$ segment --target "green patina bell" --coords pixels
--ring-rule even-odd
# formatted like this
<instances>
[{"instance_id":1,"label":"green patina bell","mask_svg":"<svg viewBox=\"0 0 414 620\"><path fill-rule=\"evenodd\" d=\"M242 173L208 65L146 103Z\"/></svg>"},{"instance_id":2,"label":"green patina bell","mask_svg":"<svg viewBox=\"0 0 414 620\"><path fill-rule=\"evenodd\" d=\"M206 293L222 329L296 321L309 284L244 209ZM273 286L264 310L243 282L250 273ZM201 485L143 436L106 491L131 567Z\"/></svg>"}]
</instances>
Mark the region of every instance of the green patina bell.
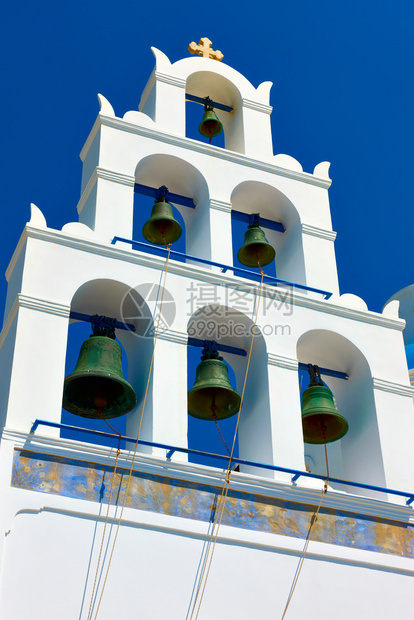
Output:
<instances>
[{"instance_id":1,"label":"green patina bell","mask_svg":"<svg viewBox=\"0 0 414 620\"><path fill-rule=\"evenodd\" d=\"M238 252L237 257L240 263L249 267L258 267L258 262L262 267L269 264L275 259L275 250L269 243L266 238L264 232L259 225L259 219L257 218L254 223L255 224L249 226L245 234L244 243Z\"/></svg>"},{"instance_id":2,"label":"green patina bell","mask_svg":"<svg viewBox=\"0 0 414 620\"><path fill-rule=\"evenodd\" d=\"M320 378L319 370L317 366L313 366L312 371L310 384L303 394L302 399L302 424L304 439L305 443L318 444L322 444L336 441L340 439L347 433L349 426L347 420L337 411L331 390L325 386Z\"/></svg>"},{"instance_id":3,"label":"green patina bell","mask_svg":"<svg viewBox=\"0 0 414 620\"><path fill-rule=\"evenodd\" d=\"M73 373L65 378L63 400L63 408L73 414L88 418L94 418L98 419L119 417L134 408L136 404L136 396L133 388L123 377L120 345L112 337L92 335L82 345L77 363Z\"/></svg>"},{"instance_id":4,"label":"green patina bell","mask_svg":"<svg viewBox=\"0 0 414 620\"><path fill-rule=\"evenodd\" d=\"M199 126L199 132L204 136L210 139L219 135L223 130L223 126L216 114L211 106L205 106L205 110L204 114L203 119Z\"/></svg>"},{"instance_id":5,"label":"green patina bell","mask_svg":"<svg viewBox=\"0 0 414 620\"><path fill-rule=\"evenodd\" d=\"M157 198L152 208L150 219L144 225L142 231L144 238L152 244L161 245L167 245L173 243L179 239L182 233L182 229L178 221L174 219L172 208L164 196Z\"/></svg>"},{"instance_id":6,"label":"green patina bell","mask_svg":"<svg viewBox=\"0 0 414 620\"><path fill-rule=\"evenodd\" d=\"M216 346L208 344L203 351L202 361L198 366L196 370L196 379L193 387L188 393L188 413L194 417L206 420L221 420L230 417L238 412L241 400L239 394L231 386L228 376L228 369L226 364L218 354Z\"/></svg>"}]
</instances>

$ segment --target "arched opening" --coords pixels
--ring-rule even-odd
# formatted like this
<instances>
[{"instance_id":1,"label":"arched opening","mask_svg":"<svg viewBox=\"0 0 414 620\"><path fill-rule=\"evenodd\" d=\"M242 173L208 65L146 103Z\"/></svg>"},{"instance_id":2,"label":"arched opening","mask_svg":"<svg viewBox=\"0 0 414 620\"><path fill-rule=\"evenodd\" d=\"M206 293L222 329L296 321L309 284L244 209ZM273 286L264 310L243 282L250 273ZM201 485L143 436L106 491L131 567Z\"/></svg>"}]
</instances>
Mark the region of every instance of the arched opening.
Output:
<instances>
[{"instance_id":1,"label":"arched opening","mask_svg":"<svg viewBox=\"0 0 414 620\"><path fill-rule=\"evenodd\" d=\"M106 279L100 279L87 282L78 289L72 298L71 311L87 315L97 315L110 317L134 326L136 331L116 329L116 338L121 347L123 376L132 386L137 397L137 406L130 412L122 416L108 420L109 424L120 434L135 437L138 427L138 418L139 406L144 393L153 341L153 333L150 327L153 315L146 298L151 299L151 293L144 283L134 288L117 281ZM87 322L72 320L68 332L65 377L73 372L82 343L91 335L91 325ZM62 410L62 422L73 426L108 432L112 432L103 420L86 418ZM62 436L94 443L114 446L114 441L88 434L83 436L78 432L70 434L62 430Z\"/></svg>"},{"instance_id":2,"label":"arched opening","mask_svg":"<svg viewBox=\"0 0 414 620\"><path fill-rule=\"evenodd\" d=\"M355 345L342 335L326 330L311 330L300 337L297 346L297 353L299 362L316 364L321 367L343 372L349 376L348 380L322 375L323 380L333 393L337 410L348 420L349 430L342 439L327 444L329 468L332 477L375 485L385 486L385 480L370 368L365 357ZM313 473L326 474L324 445L305 444L305 461ZM304 372L301 389L302 393L308 386L308 375ZM363 494L375 496L377 494L368 491ZM350 492L355 493L355 488L349 488ZM345 490L342 485L339 490Z\"/></svg>"},{"instance_id":3,"label":"arched opening","mask_svg":"<svg viewBox=\"0 0 414 620\"><path fill-rule=\"evenodd\" d=\"M186 92L201 98L209 97L214 101L233 108L233 112L222 111L217 108L213 109L223 126L223 133L212 141L213 146L223 146L227 149L244 154L244 136L242 112L242 97L236 86L226 78L216 73L205 71L198 71L187 77ZM208 142L208 138L204 138L198 131L198 127L203 117L203 107L198 103L186 102L186 136L198 140Z\"/></svg>"},{"instance_id":4,"label":"arched opening","mask_svg":"<svg viewBox=\"0 0 414 620\"><path fill-rule=\"evenodd\" d=\"M205 258L211 258L211 248L209 230L209 194L207 184L201 173L193 166L187 162L177 157L163 154L157 154L143 158L137 165L135 175L136 183L155 188L166 186L170 192L192 199L196 205L195 209L168 200L173 207L174 216L182 226L183 232L179 240L173 244L172 249L177 251L195 255ZM134 221L134 239L146 242L142 235L142 225L149 219L154 200L136 193L135 198ZM157 253L156 245L151 253Z\"/></svg>"},{"instance_id":5,"label":"arched opening","mask_svg":"<svg viewBox=\"0 0 414 620\"><path fill-rule=\"evenodd\" d=\"M195 338L201 341L213 340L217 343L220 354L229 367L229 375L232 386L241 396L246 374L249 348L253 337L253 346L235 446L241 459L271 463L272 461L269 391L268 387L267 358L265 342L262 334L249 317L231 307L215 304L199 308L191 317L188 324L188 333L190 338ZM188 444L190 448L197 446L197 449L224 455L229 454L213 422L189 418ZM193 387L196 367L200 360L201 348L188 346L188 389ZM233 442L237 418L236 415L219 423L220 430L230 451ZM264 476L268 475L265 470L241 466L240 470ZM246 355L239 355L220 348L224 345L244 351ZM201 461L211 466L211 459ZM225 468L222 461L217 463L218 467Z\"/></svg>"},{"instance_id":6,"label":"arched opening","mask_svg":"<svg viewBox=\"0 0 414 620\"><path fill-rule=\"evenodd\" d=\"M252 269L245 266L238 261L237 256L238 251L244 242L244 234L247 229L247 224L238 220L233 212L240 212L250 215L258 212L261 217L276 222L282 223L285 229L285 233L262 226L266 238L276 251L275 261L264 268L265 273L271 276L306 285L306 280L300 220L297 210L282 192L267 184L255 181L246 181L236 186L231 195L232 213L233 264L243 268Z\"/></svg>"}]
</instances>

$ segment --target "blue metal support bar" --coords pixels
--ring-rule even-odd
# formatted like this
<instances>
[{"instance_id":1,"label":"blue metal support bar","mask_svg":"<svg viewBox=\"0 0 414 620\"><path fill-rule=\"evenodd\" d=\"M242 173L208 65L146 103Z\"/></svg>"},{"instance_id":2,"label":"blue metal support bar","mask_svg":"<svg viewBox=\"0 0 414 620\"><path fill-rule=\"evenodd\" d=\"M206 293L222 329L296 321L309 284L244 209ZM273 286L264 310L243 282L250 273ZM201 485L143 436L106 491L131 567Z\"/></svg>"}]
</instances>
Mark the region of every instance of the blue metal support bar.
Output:
<instances>
[{"instance_id":1,"label":"blue metal support bar","mask_svg":"<svg viewBox=\"0 0 414 620\"><path fill-rule=\"evenodd\" d=\"M233 457L232 460L235 464L240 464L285 473L292 474L292 483L302 477L306 477L326 481L326 476L283 467L246 460ZM39 425L71 431L87 433L93 435L114 439L115 443L119 441L119 436L111 433L82 428L65 424L36 419L31 428L29 433L34 434ZM182 448L165 444L142 440L138 440L138 444L167 450L167 458L170 458L173 453L177 452L219 459L228 463L230 457L201 451L197 450ZM408 498L405 504L409 505L414 502L414 493L410 493L367 484L354 482L330 477L329 482L344 485ZM136 438L121 436L121 440L132 443L136 443Z\"/></svg>"},{"instance_id":2,"label":"blue metal support bar","mask_svg":"<svg viewBox=\"0 0 414 620\"><path fill-rule=\"evenodd\" d=\"M92 323L93 319L92 315L82 314L84 313L75 312L71 311L69 317L69 318L73 319ZM117 329L127 330L135 332L136 330L135 326L132 324L121 322L115 321L117 322L113 326Z\"/></svg>"},{"instance_id":3,"label":"blue metal support bar","mask_svg":"<svg viewBox=\"0 0 414 620\"><path fill-rule=\"evenodd\" d=\"M280 222L267 219L260 216L260 225L262 228L266 228L280 232L284 233L286 229L285 229L284 225ZM231 215L233 219L244 222L249 225L251 215L240 211L232 210Z\"/></svg>"},{"instance_id":4,"label":"blue metal support bar","mask_svg":"<svg viewBox=\"0 0 414 620\"><path fill-rule=\"evenodd\" d=\"M259 273L234 266L227 265L206 259L171 250L170 255L171 258L178 257L221 268L223 273L229 270L233 271L234 275L249 276L253 276L258 277ZM292 282L266 275L264 277L264 282L273 283L277 286L278 284L299 289L317 293L323 295L325 299L329 299L332 295L332 293L327 291ZM128 239L121 237L115 236L110 243L113 245L118 242L128 243L132 245L133 249L137 246L138 250L141 247L146 249L153 250L155 246L142 242ZM157 251L168 253L167 249L157 245Z\"/></svg>"},{"instance_id":5,"label":"blue metal support bar","mask_svg":"<svg viewBox=\"0 0 414 620\"><path fill-rule=\"evenodd\" d=\"M233 111L233 107L227 106L211 100L210 105L214 108L222 110L230 113ZM186 100L198 103L199 103L205 106L206 102L205 98L203 98L186 93Z\"/></svg>"},{"instance_id":6,"label":"blue metal support bar","mask_svg":"<svg viewBox=\"0 0 414 620\"><path fill-rule=\"evenodd\" d=\"M169 202L175 203L184 206L195 209L196 206L192 198L173 193L168 191L167 197ZM135 182L134 188L134 192L143 195L149 196L155 199L157 196L158 188L155 188L141 184Z\"/></svg>"},{"instance_id":7,"label":"blue metal support bar","mask_svg":"<svg viewBox=\"0 0 414 620\"><path fill-rule=\"evenodd\" d=\"M241 356L247 356L247 352L243 349L227 345L224 345L217 341L217 347L219 351L225 352ZM189 337L188 340L188 345L203 348L205 345L205 341L197 338Z\"/></svg>"},{"instance_id":8,"label":"blue metal support bar","mask_svg":"<svg viewBox=\"0 0 414 620\"><path fill-rule=\"evenodd\" d=\"M321 367L318 366L320 373L323 375L329 376L341 379L347 380L349 379L349 375L343 372L329 369ZM299 369L303 370L308 371L308 364L300 362L299 363Z\"/></svg>"}]
</instances>

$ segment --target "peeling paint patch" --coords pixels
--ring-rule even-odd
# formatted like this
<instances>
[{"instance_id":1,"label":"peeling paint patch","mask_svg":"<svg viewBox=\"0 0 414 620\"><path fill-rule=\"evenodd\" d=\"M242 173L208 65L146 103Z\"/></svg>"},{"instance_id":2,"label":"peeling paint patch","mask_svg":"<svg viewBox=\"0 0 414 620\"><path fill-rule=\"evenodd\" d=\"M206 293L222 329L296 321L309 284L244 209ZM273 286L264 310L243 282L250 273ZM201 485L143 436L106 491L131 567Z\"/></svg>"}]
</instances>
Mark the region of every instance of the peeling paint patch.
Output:
<instances>
[{"instance_id":1,"label":"peeling paint patch","mask_svg":"<svg viewBox=\"0 0 414 620\"><path fill-rule=\"evenodd\" d=\"M15 450L11 485L17 488L98 502L107 503L113 484L112 503L122 503L127 484L128 470L119 470L113 476L113 468L93 463L24 451ZM329 508L322 508L312 532L312 540L405 557L414 557L414 527L397 522L339 511ZM203 521L211 522L221 490L217 487L197 484L177 479L134 472L129 488L125 505L132 508ZM305 539L315 510L313 506L262 496L229 490L222 522L235 527Z\"/></svg>"}]
</instances>

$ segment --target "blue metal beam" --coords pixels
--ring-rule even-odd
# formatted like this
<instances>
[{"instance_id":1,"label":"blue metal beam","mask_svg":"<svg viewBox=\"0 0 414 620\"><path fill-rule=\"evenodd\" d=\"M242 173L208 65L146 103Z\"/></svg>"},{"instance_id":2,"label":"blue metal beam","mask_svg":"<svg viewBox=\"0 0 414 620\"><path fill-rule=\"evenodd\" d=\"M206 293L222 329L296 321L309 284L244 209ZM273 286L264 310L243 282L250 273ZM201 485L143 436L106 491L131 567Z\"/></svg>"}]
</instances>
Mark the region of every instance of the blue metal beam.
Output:
<instances>
[{"instance_id":1,"label":"blue metal beam","mask_svg":"<svg viewBox=\"0 0 414 620\"><path fill-rule=\"evenodd\" d=\"M329 376L341 379L347 380L349 379L349 375L343 372L329 369L318 366L320 373L323 375ZM299 363L299 369L303 370L308 371L308 364L300 362Z\"/></svg>"},{"instance_id":2,"label":"blue metal beam","mask_svg":"<svg viewBox=\"0 0 414 620\"><path fill-rule=\"evenodd\" d=\"M213 107L230 113L233 111L233 108L217 102L210 100L209 104ZM186 100L198 103L206 106L206 102L205 98L203 98L186 93Z\"/></svg>"},{"instance_id":3,"label":"blue metal beam","mask_svg":"<svg viewBox=\"0 0 414 620\"><path fill-rule=\"evenodd\" d=\"M235 275L239 275L247 277L252 276L258 277L258 273L253 271L233 266L227 265L206 259L171 250L170 253L171 258L178 257L221 268L223 273L230 269ZM325 299L329 299L332 295L332 293L327 291L291 282L270 276L266 275L264 277L264 282L272 283L276 285L281 284L280 285L299 289L317 293L323 295ZM148 250L154 250L154 246L143 242L128 239L121 237L115 236L110 243L114 245L117 241L131 244L133 249L142 247ZM157 245L157 251L163 252L167 255L168 251L167 249Z\"/></svg>"},{"instance_id":4,"label":"blue metal beam","mask_svg":"<svg viewBox=\"0 0 414 620\"><path fill-rule=\"evenodd\" d=\"M266 228L280 232L284 233L286 229L285 229L284 225L280 222L267 219L260 216L260 225L262 228ZM232 210L231 213L232 219L239 221L245 222L245 223L249 224L250 222L251 215L246 213L235 210Z\"/></svg>"},{"instance_id":5,"label":"blue metal beam","mask_svg":"<svg viewBox=\"0 0 414 620\"><path fill-rule=\"evenodd\" d=\"M257 462L242 459L233 457L232 462L238 464L291 474L292 474L292 483L301 477L304 477L326 481L326 476L278 466ZM114 439L116 446L119 440L119 436L111 433L82 428L65 424L36 419L31 428L29 433L34 434L39 425L82 433L87 433L92 435ZM330 482L388 494L408 498L405 504L410 505L414 500L414 493L396 490L362 483L358 483L350 481L329 477ZM165 449L170 456L175 452L190 454L218 459L228 463L230 457L202 451L182 448L170 445L142 440L138 440L138 444L146 446ZM135 444L136 438L121 436L121 440Z\"/></svg>"},{"instance_id":6,"label":"blue metal beam","mask_svg":"<svg viewBox=\"0 0 414 620\"><path fill-rule=\"evenodd\" d=\"M193 200L194 199L184 196L168 191L167 197L168 201L177 204L191 208L196 208L196 205ZM149 196L155 199L159 188L155 188L141 184L135 182L134 188L134 192L142 195Z\"/></svg>"},{"instance_id":7,"label":"blue metal beam","mask_svg":"<svg viewBox=\"0 0 414 620\"><path fill-rule=\"evenodd\" d=\"M247 356L247 352L243 349L227 345L221 344L220 342L216 342L219 351L225 352L241 356ZM203 348L205 345L205 340L197 339L198 338L188 337L188 345Z\"/></svg>"},{"instance_id":8,"label":"blue metal beam","mask_svg":"<svg viewBox=\"0 0 414 620\"><path fill-rule=\"evenodd\" d=\"M83 321L92 323L93 319L92 320L92 315L89 315L77 312L71 311L69 317L71 319ZM121 322L116 321L114 328L119 329L126 330L135 332L136 330L135 326L132 324Z\"/></svg>"}]
</instances>

